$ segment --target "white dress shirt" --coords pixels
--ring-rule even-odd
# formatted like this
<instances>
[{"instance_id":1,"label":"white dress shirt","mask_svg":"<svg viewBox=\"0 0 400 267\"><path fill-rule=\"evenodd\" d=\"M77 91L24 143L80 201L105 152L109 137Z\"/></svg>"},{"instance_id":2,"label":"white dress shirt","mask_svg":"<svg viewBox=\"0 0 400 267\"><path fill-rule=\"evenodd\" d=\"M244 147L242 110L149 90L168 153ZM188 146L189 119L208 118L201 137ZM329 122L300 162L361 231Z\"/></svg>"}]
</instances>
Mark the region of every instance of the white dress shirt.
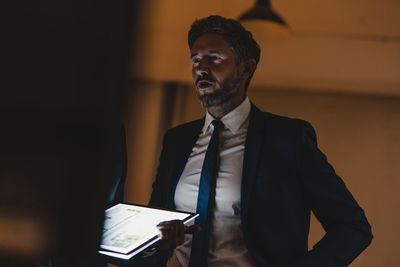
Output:
<instances>
[{"instance_id":1,"label":"white dress shirt","mask_svg":"<svg viewBox=\"0 0 400 267\"><path fill-rule=\"evenodd\" d=\"M215 204L211 221L209 250L208 259L208 266L238 266L243 267L256 265L250 256L244 242L242 233L240 212L241 190L242 173L245 143L249 121L249 116L251 107L249 99L247 97L240 105L220 119L226 127L220 131L220 142L219 163L216 180L216 187ZM210 123L215 119L207 112L202 131L190 155L176 188L175 195L175 203L177 210L193 212L196 212L198 192L202 167L205 155L213 130L213 125ZM182 245L177 247L167 265L172 267L184 266L188 266L190 255L192 235L185 235L185 241Z\"/></svg>"}]
</instances>

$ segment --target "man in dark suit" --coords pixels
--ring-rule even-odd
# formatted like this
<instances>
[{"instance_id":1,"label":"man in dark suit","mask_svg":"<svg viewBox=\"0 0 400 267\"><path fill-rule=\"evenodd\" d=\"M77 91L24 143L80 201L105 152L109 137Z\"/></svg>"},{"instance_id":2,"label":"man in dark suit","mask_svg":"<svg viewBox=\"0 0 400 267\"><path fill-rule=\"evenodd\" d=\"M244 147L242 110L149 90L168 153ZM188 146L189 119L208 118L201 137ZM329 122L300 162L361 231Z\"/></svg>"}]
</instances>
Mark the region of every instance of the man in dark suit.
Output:
<instances>
[{"instance_id":1,"label":"man in dark suit","mask_svg":"<svg viewBox=\"0 0 400 267\"><path fill-rule=\"evenodd\" d=\"M261 111L248 100L246 92L259 60L260 50L252 35L236 21L218 16L211 16L194 22L189 32L188 40L191 53L193 78L197 95L201 103L207 110L206 116L202 119L185 124L169 130L164 137L163 148L157 175L149 205L200 213L201 232L190 235L183 235L199 231L198 225L185 226L179 221L164 222L158 226L163 236L156 252L145 260L159 266L255 266L278 267L338 267L347 266L370 244L372 237L371 230L364 213L318 147L315 133L311 125L303 120L286 118ZM210 200L205 213L201 206L204 200L201 196L208 166L210 149L214 140L218 140L214 174L211 179ZM310 211L314 212L327 234L308 252L308 236L310 221ZM197 239L202 233L207 235Z\"/></svg>"}]
</instances>

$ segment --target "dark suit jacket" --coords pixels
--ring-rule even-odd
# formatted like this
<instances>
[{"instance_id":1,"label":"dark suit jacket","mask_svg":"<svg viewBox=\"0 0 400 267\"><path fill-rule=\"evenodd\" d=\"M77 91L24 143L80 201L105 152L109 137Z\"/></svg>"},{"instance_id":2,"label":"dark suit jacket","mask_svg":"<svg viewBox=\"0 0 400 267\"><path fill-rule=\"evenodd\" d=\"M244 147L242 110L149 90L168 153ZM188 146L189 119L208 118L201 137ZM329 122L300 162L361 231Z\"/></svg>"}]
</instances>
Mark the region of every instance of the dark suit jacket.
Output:
<instances>
[{"instance_id":1,"label":"dark suit jacket","mask_svg":"<svg viewBox=\"0 0 400 267\"><path fill-rule=\"evenodd\" d=\"M241 216L244 239L250 253L259 266L272 267L336 267L347 266L370 244L372 237L371 230L363 211L356 202L341 179L327 161L326 156L318 149L314 130L309 123L301 120L287 118L262 112L252 105L244 155L241 195ZM157 177L153 187L150 205L174 209L174 195L176 186L188 158L204 124L204 118L170 129L164 137L163 146ZM325 236L308 252L308 237L310 221L310 210L314 213L326 231ZM169 254L159 253L157 266L161 266Z\"/></svg>"}]
</instances>

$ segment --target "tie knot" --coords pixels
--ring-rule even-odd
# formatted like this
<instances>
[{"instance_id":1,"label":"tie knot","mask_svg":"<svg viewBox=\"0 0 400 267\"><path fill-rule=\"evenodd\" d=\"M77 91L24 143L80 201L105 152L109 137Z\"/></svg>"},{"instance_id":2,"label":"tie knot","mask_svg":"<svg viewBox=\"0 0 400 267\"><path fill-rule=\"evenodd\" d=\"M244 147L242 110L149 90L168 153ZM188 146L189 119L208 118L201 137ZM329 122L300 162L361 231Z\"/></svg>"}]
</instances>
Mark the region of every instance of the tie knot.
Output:
<instances>
[{"instance_id":1,"label":"tie knot","mask_svg":"<svg viewBox=\"0 0 400 267\"><path fill-rule=\"evenodd\" d=\"M213 120L212 122L214 129L214 131L218 131L223 128L224 128L224 124L219 120Z\"/></svg>"}]
</instances>

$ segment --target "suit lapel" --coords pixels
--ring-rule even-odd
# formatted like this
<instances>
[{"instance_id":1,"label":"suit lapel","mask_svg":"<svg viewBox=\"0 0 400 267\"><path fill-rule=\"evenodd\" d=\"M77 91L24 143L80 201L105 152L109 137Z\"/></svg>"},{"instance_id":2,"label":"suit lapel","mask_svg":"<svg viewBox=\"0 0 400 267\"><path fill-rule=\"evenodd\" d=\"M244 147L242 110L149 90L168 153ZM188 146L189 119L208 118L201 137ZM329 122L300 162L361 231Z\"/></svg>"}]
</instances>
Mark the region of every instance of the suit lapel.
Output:
<instances>
[{"instance_id":1,"label":"suit lapel","mask_svg":"<svg viewBox=\"0 0 400 267\"><path fill-rule=\"evenodd\" d=\"M177 149L174 163L173 171L171 175L170 180L172 185L170 188L169 200L170 200L169 204L170 208L175 208L175 203L174 199L175 191L177 184L186 164L188 159L197 140L204 124L204 118L193 122L193 127L186 127L179 135L176 141L177 145L176 146Z\"/></svg>"},{"instance_id":2,"label":"suit lapel","mask_svg":"<svg viewBox=\"0 0 400 267\"><path fill-rule=\"evenodd\" d=\"M254 182L257 172L258 168L258 164L260 160L260 153L263 146L264 134L265 130L264 117L262 112L252 104L251 109L249 125L246 140L244 157L243 166L242 183L241 192L241 207L242 225L245 230L245 226L246 228L248 205L249 201L253 187Z\"/></svg>"},{"instance_id":3,"label":"suit lapel","mask_svg":"<svg viewBox=\"0 0 400 267\"><path fill-rule=\"evenodd\" d=\"M247 214L247 208L257 171L260 158L260 153L263 143L265 130L264 115L259 109L252 104L251 108L249 126L246 140L242 175L241 198L241 213L243 226L245 226ZM174 167L170 177L171 184L169 196L169 208L175 208L174 197L175 189L181 175L192 150L198 138L204 123L204 117L203 119L193 122L194 125L183 130L179 136L177 142L177 150L175 160L173 163Z\"/></svg>"}]
</instances>

